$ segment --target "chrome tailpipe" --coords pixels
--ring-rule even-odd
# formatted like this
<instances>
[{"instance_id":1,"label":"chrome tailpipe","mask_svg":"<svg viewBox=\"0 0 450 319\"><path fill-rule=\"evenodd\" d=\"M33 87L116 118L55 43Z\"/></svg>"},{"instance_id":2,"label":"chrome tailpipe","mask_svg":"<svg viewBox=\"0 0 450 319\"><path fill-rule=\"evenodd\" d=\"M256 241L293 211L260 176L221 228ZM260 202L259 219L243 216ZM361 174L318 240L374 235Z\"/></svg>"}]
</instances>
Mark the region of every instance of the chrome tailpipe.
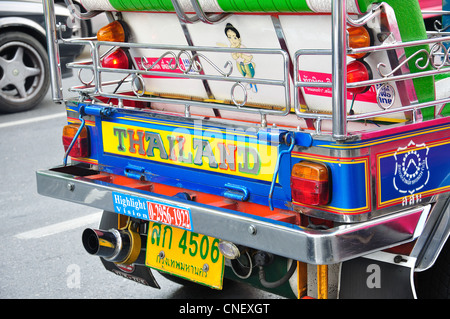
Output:
<instances>
[{"instance_id":1,"label":"chrome tailpipe","mask_svg":"<svg viewBox=\"0 0 450 319\"><path fill-rule=\"evenodd\" d=\"M101 257L108 261L120 264L145 264L145 246L146 242L145 238L141 238L140 234L126 230L111 229L106 231L88 228L83 231L82 238L82 242L85 249L89 254Z\"/></svg>"}]
</instances>

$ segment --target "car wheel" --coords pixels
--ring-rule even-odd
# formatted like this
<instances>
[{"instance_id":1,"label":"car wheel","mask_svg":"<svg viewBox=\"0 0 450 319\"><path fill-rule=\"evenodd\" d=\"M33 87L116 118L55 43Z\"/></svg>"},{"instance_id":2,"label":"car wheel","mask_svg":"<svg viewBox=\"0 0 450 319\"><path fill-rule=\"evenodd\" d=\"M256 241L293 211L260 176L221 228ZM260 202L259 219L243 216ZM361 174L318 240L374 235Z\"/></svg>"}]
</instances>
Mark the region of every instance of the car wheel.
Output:
<instances>
[{"instance_id":1,"label":"car wheel","mask_svg":"<svg viewBox=\"0 0 450 319\"><path fill-rule=\"evenodd\" d=\"M40 42L31 36L21 32L7 32L0 35L0 111L6 113L18 112L28 110L36 106L45 96L49 87L49 65L46 51Z\"/></svg>"}]
</instances>

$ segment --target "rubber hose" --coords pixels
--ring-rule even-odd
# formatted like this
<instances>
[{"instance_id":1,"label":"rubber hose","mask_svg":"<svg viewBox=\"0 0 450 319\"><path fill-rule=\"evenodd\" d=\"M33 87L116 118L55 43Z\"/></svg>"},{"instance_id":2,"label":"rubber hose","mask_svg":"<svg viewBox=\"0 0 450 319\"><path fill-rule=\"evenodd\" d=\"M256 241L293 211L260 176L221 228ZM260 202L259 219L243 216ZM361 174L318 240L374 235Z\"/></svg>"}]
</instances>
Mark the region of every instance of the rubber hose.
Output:
<instances>
[{"instance_id":1,"label":"rubber hose","mask_svg":"<svg viewBox=\"0 0 450 319\"><path fill-rule=\"evenodd\" d=\"M272 289L280 286L289 280L291 276L292 276L296 269L297 263L293 260L289 269L285 275L277 281L271 282L266 281L265 277L265 273L263 267L264 266L259 266L259 279L261 284L266 288Z\"/></svg>"}]
</instances>

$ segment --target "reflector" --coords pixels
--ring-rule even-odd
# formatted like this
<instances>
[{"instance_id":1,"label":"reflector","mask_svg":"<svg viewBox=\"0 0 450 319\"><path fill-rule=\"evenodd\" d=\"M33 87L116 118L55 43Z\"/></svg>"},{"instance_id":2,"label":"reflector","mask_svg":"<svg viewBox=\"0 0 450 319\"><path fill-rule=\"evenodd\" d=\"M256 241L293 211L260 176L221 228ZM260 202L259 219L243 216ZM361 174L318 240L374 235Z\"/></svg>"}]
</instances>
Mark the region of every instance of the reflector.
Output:
<instances>
[{"instance_id":1,"label":"reflector","mask_svg":"<svg viewBox=\"0 0 450 319\"><path fill-rule=\"evenodd\" d=\"M231 259L235 259L240 257L240 251L238 247L235 244L228 241L220 240L219 243L218 248L219 246L219 250L226 258Z\"/></svg>"}]
</instances>

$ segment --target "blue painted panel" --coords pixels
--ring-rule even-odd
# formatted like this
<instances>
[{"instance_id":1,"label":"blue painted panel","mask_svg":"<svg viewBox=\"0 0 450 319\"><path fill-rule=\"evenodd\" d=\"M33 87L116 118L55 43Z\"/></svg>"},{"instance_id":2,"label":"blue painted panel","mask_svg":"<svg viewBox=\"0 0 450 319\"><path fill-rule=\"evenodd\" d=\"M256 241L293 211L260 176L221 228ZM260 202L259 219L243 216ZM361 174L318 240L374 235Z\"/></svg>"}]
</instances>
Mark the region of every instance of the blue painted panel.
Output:
<instances>
[{"instance_id":1,"label":"blue painted panel","mask_svg":"<svg viewBox=\"0 0 450 319\"><path fill-rule=\"evenodd\" d=\"M344 213L353 214L365 212L369 210L371 206L371 193L369 169L369 157L364 157L349 159L345 158L341 159L335 158L315 156L303 153L298 153L293 156L294 164L300 161L305 160L323 163L327 166L330 174L331 191L331 199L328 205L319 207L320 209L335 213Z\"/></svg>"},{"instance_id":2,"label":"blue painted panel","mask_svg":"<svg viewBox=\"0 0 450 319\"><path fill-rule=\"evenodd\" d=\"M404 205L415 204L419 203L422 199L450 189L450 140L447 139L434 142L415 144L412 140L408 144L393 151L387 152L378 156L378 167L379 171L377 175L379 187L378 203L379 207L388 206L400 203Z\"/></svg>"}]
</instances>

